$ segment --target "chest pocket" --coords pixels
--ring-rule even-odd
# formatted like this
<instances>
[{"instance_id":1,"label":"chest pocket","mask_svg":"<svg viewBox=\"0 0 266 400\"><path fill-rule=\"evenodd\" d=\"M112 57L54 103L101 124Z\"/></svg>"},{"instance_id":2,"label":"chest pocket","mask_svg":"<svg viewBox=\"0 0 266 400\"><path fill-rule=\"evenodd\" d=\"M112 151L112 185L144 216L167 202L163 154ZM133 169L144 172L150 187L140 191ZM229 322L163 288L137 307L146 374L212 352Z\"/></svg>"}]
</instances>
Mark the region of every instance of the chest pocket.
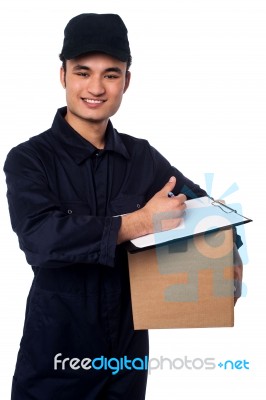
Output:
<instances>
[{"instance_id":1,"label":"chest pocket","mask_svg":"<svg viewBox=\"0 0 266 400\"><path fill-rule=\"evenodd\" d=\"M61 210L65 213L71 215L71 214L78 215L90 215L91 211L91 209L88 203L80 201L73 201L71 202L62 202L61 205Z\"/></svg>"},{"instance_id":2,"label":"chest pocket","mask_svg":"<svg viewBox=\"0 0 266 400\"><path fill-rule=\"evenodd\" d=\"M121 194L113 200L111 202L111 208L113 215L119 215L128 213L136 211L141 208L145 205L145 199L144 195L129 195Z\"/></svg>"}]
</instances>

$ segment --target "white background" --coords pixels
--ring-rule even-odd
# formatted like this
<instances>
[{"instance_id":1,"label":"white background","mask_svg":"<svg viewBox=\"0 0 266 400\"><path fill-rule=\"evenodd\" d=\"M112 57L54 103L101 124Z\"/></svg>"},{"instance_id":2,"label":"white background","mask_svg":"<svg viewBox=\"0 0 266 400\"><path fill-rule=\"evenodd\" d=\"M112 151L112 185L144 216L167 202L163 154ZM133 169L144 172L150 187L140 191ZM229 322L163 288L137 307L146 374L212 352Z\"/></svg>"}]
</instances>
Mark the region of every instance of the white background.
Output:
<instances>
[{"instance_id":1,"label":"white background","mask_svg":"<svg viewBox=\"0 0 266 400\"><path fill-rule=\"evenodd\" d=\"M263 136L265 132L266 82L265 76L266 66L265 46L266 42L266 0L100 0L74 0L38 1L2 0L0 7L0 53L1 166L11 147L50 127L56 109L65 105L64 92L59 83L59 53L62 47L63 29L70 18L82 12L110 12L120 14L128 28L133 58L131 87L125 95L123 105L113 121L118 131L146 138L179 169L187 176L205 188L205 173L214 173L212 193L216 198L221 197L233 183L239 189L224 198L229 203L242 203L243 213L255 221L245 227L249 260L245 267L244 281L247 286L247 296L239 301L236 307L235 328L150 331L151 357L182 358L187 355L190 359L212 357L217 361L247 359L250 370L223 370L218 367L214 370L169 370L167 364L163 370L152 371L148 381L147 400L168 399L249 399L265 397L265 298L264 293L266 273L264 231L265 161ZM0 284L1 310L0 399L8 399L24 318L25 303L32 277L32 272L18 246L16 236L11 230L6 200L4 174L1 172L1 280Z\"/></svg>"}]
</instances>

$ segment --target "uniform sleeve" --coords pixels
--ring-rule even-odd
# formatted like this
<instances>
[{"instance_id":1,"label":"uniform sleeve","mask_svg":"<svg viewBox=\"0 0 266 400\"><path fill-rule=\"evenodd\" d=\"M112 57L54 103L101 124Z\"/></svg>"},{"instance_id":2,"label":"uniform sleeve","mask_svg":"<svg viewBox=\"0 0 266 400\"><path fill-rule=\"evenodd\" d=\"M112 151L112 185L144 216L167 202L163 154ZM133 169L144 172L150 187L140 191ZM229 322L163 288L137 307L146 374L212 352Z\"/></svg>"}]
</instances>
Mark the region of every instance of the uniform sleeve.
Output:
<instances>
[{"instance_id":1,"label":"uniform sleeve","mask_svg":"<svg viewBox=\"0 0 266 400\"><path fill-rule=\"evenodd\" d=\"M20 145L9 152L4 167L7 185L7 196L12 227L18 237L20 247L25 253L27 261L31 266L57 267L80 263L90 263L110 266L114 265L117 237L121 222L121 217L96 217L98 216L68 214L62 210L60 202L50 190L42 163L36 154L29 149Z\"/></svg>"},{"instance_id":2,"label":"uniform sleeve","mask_svg":"<svg viewBox=\"0 0 266 400\"><path fill-rule=\"evenodd\" d=\"M175 195L182 193L186 195L188 199L190 199L205 196L207 195L206 191L202 189L199 185L190 180L177 169L170 164L167 159L154 148L150 146L151 155L153 160L154 170L154 176L153 185L151 189L151 196L161 189L167 182L171 176L176 176L176 185L173 191Z\"/></svg>"}]
</instances>

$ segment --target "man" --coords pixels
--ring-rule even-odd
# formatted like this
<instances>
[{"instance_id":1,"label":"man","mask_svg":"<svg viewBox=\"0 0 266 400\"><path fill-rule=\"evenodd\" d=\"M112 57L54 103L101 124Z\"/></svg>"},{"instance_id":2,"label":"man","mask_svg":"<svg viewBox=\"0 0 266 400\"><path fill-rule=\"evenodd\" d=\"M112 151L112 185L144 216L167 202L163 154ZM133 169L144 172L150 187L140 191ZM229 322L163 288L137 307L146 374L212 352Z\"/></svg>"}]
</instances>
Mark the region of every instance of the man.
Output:
<instances>
[{"instance_id":1,"label":"man","mask_svg":"<svg viewBox=\"0 0 266 400\"><path fill-rule=\"evenodd\" d=\"M103 360L127 358L143 360L148 354L148 331L134 331L133 326L125 242L142 235L154 232L153 215L161 213L170 217L163 223L162 230L178 226L187 198L203 196L205 191L185 177L146 141L118 133L111 124L110 117L116 113L129 86L131 57L126 28L120 16L112 14L83 14L73 18L67 25L61 54L62 66L60 73L61 82L66 91L67 106L58 110L51 128L12 149L8 155L4 168L7 177L8 197L12 226L18 237L20 246L33 270L34 277L27 303L25 322L12 388L12 400L60 400L129 399L140 400L145 398L147 370L138 368L121 368L115 373ZM169 197L168 192L173 192L175 196ZM90 361L97 359L93 367Z\"/></svg>"}]
</instances>

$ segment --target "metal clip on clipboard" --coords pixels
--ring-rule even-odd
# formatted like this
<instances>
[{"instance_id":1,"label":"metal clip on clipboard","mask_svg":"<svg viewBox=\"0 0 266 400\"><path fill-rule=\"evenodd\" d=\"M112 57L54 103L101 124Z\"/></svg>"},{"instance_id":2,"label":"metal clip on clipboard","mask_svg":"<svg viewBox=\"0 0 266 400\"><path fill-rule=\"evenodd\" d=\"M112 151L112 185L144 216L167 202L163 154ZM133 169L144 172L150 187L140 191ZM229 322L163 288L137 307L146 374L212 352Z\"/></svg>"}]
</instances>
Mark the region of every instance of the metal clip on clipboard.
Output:
<instances>
[{"instance_id":1,"label":"metal clip on clipboard","mask_svg":"<svg viewBox=\"0 0 266 400\"><path fill-rule=\"evenodd\" d=\"M216 200L212 197L208 195L208 197L212 200L211 204L216 207L218 207L224 212L229 214L230 213L235 213L240 216L248 220L253 221L248 218L238 213L237 210L230 207L221 201L220 200Z\"/></svg>"}]
</instances>

